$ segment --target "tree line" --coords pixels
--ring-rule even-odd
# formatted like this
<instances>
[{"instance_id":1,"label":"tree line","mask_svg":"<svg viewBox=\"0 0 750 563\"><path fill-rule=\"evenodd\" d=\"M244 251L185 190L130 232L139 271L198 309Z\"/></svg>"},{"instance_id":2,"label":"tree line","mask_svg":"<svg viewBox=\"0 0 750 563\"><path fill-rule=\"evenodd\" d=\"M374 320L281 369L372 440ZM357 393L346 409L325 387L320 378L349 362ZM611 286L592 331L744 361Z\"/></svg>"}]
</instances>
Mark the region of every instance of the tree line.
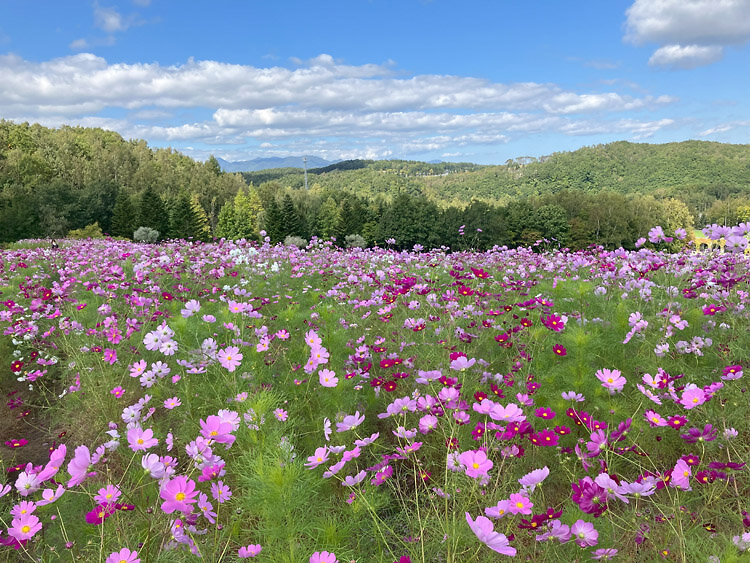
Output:
<instances>
[{"instance_id":1,"label":"tree line","mask_svg":"<svg viewBox=\"0 0 750 563\"><path fill-rule=\"evenodd\" d=\"M750 219L750 147L701 142L654 145L614 143L536 159L525 157L500 166L402 161L350 161L310 171L310 189L305 191L302 171L296 168L240 174L223 173L214 157L201 164L171 149L153 149L143 140L125 140L115 132L67 126L55 129L0 120L0 242L43 236L59 237L96 224L90 231L131 238L138 227L155 228L161 238L188 238L208 240L214 237L260 239L262 230L274 243L290 237L336 239L338 244L390 244L398 248L447 246L451 248L533 244L539 240L561 247L582 248L590 244L629 248L654 225L661 224L665 229L686 228L711 222L732 224Z\"/></svg>"}]
</instances>

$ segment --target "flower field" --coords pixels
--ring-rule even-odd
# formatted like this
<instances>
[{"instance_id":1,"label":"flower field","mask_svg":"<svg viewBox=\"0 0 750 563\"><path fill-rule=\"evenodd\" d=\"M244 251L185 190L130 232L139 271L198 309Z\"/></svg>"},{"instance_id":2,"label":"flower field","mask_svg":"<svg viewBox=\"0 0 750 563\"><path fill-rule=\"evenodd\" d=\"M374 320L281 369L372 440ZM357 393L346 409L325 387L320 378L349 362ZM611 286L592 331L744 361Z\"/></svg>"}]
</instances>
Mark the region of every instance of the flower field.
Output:
<instances>
[{"instance_id":1,"label":"flower field","mask_svg":"<svg viewBox=\"0 0 750 563\"><path fill-rule=\"evenodd\" d=\"M142 562L255 560L273 562L485 562L511 557L534 561L742 561L750 544L750 484L747 478L750 421L743 369L750 369L750 272L745 254L644 249L633 252L592 249L575 253L498 248L488 252L397 252L381 248L341 250L315 240L305 249L240 242L140 244L114 240L64 241L54 250L41 240L0 251L0 383L4 394L0 430L0 560Z\"/></svg>"}]
</instances>

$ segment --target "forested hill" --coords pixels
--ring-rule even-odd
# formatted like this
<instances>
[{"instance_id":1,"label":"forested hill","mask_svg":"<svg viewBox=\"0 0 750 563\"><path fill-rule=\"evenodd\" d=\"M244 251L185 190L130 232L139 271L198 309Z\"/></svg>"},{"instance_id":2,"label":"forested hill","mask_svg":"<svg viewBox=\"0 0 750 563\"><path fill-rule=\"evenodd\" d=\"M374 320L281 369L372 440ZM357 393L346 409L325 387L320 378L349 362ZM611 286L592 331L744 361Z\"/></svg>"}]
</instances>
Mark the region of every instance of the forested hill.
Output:
<instances>
[{"instance_id":1,"label":"forested hill","mask_svg":"<svg viewBox=\"0 0 750 563\"><path fill-rule=\"evenodd\" d=\"M571 152L562 152L539 158L521 157L497 166L482 166L464 163L446 163L432 164L409 161L346 161L323 168L308 171L308 185L317 184L323 188L346 189L362 195L383 194L389 196L402 192L423 194L436 202L459 204L478 199L503 205L515 199L546 195L568 189L588 192L611 191L622 194L650 194L660 197L675 197L685 201L693 211L706 211L716 199L722 200L741 195L750 195L750 145L734 145L702 141L659 144L633 143L624 141L584 148ZM270 180L279 181L283 186L301 187L304 181L302 169L287 169L242 173L246 180L257 184Z\"/></svg>"},{"instance_id":2,"label":"forested hill","mask_svg":"<svg viewBox=\"0 0 750 563\"><path fill-rule=\"evenodd\" d=\"M654 225L690 229L714 222L729 224L750 220L750 146L694 141L657 145L617 142L539 158L521 157L493 167L468 163L350 160L307 171L309 190L304 190L304 171L295 167L239 174L222 172L216 157L201 163L170 149L153 149L143 140L125 140L116 132L80 127L45 128L39 125L17 124L0 119L0 243L31 237L70 235L71 231L87 228L80 236L101 232L130 238L139 226L157 230L159 238L259 238L264 230L274 243L290 236L308 240L313 236L343 240L356 234L358 244L381 244L392 239L399 248L465 245L462 224L478 249L500 244L531 244L540 239L555 240L555 244L583 248L592 243L629 248Z\"/></svg>"}]
</instances>

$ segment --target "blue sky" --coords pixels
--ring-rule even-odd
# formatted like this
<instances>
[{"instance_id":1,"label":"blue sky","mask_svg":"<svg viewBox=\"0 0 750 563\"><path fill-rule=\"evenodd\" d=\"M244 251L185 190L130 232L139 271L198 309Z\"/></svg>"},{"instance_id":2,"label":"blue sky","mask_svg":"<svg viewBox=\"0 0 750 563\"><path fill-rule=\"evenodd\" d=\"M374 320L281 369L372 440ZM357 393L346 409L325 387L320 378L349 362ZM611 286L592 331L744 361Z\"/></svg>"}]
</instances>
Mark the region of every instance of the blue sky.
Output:
<instances>
[{"instance_id":1,"label":"blue sky","mask_svg":"<svg viewBox=\"0 0 750 563\"><path fill-rule=\"evenodd\" d=\"M537 156L620 140L658 143L693 139L747 144L750 126L750 0L536 0L532 1L360 0L306 2L245 0L204 2L153 0L77 2L6 0L0 4L0 117L8 120L103 127L129 138L145 138L154 147L170 146L201 160L212 154L230 160L309 154L329 159L392 158L500 163L519 156Z\"/></svg>"}]
</instances>

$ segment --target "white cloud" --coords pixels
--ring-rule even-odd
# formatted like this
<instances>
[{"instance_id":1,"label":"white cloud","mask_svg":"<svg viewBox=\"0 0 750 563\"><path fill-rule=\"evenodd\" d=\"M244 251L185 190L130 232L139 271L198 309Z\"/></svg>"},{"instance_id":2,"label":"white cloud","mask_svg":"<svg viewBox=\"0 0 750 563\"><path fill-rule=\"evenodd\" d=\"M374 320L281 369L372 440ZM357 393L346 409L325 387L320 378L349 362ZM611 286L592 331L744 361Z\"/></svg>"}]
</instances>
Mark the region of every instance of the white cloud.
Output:
<instances>
[{"instance_id":1,"label":"white cloud","mask_svg":"<svg viewBox=\"0 0 750 563\"><path fill-rule=\"evenodd\" d=\"M126 30L130 25L116 9L111 7L103 7L98 5L98 3L94 5L94 20L95 26L109 33L113 33Z\"/></svg>"},{"instance_id":2,"label":"white cloud","mask_svg":"<svg viewBox=\"0 0 750 563\"><path fill-rule=\"evenodd\" d=\"M87 49L90 46L85 38L80 38L73 41L69 44L70 49L80 51Z\"/></svg>"},{"instance_id":3,"label":"white cloud","mask_svg":"<svg viewBox=\"0 0 750 563\"><path fill-rule=\"evenodd\" d=\"M709 136L715 134L723 133L737 128L746 127L750 127L750 121L744 120L734 121L721 124L715 126L705 130L699 133L700 136Z\"/></svg>"},{"instance_id":4,"label":"white cloud","mask_svg":"<svg viewBox=\"0 0 750 563\"><path fill-rule=\"evenodd\" d=\"M750 39L750 0L636 0L632 6L627 10L626 39L637 44L650 43L720 45L742 43Z\"/></svg>"},{"instance_id":5,"label":"white cloud","mask_svg":"<svg viewBox=\"0 0 750 563\"><path fill-rule=\"evenodd\" d=\"M722 58L723 48L730 45L738 45L750 41L750 0L636 0L627 11L625 40L638 45L653 43L661 45L649 60L649 65L677 69L689 69L714 63Z\"/></svg>"},{"instance_id":6,"label":"white cloud","mask_svg":"<svg viewBox=\"0 0 750 563\"><path fill-rule=\"evenodd\" d=\"M553 132L571 135L622 132L634 134L656 120L628 118L634 112L649 112L677 101L673 96L634 95L618 92L615 85L602 92L575 91L550 83L500 83L481 78L443 75L398 75L391 61L384 64L346 65L325 54L290 69L277 66L263 68L212 61L190 61L177 65L108 63L105 59L86 52L42 62L27 61L16 55L0 55L0 114L7 119L39 121L44 124L89 124L115 130L127 138L143 138L179 146L202 144L221 147L274 143L262 149L286 154L324 140L330 144L318 145L318 154L373 154L443 151L459 146L504 144L521 135ZM107 118L114 112L125 117Z\"/></svg>"},{"instance_id":7,"label":"white cloud","mask_svg":"<svg viewBox=\"0 0 750 563\"><path fill-rule=\"evenodd\" d=\"M677 69L690 69L711 64L721 59L723 55L723 47L719 46L679 45L666 45L656 50L649 60L649 65L653 66Z\"/></svg>"}]
</instances>

